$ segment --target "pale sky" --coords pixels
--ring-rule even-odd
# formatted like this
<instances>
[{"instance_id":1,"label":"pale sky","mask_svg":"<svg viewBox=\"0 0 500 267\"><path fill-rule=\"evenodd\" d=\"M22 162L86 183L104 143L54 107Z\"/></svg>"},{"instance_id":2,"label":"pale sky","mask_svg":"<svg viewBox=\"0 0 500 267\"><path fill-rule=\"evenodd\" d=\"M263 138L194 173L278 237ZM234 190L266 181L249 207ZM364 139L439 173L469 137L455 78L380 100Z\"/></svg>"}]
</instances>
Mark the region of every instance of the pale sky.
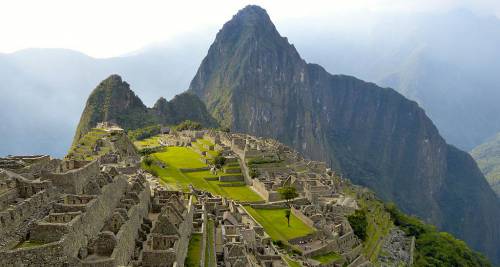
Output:
<instances>
[{"instance_id":1,"label":"pale sky","mask_svg":"<svg viewBox=\"0 0 500 267\"><path fill-rule=\"evenodd\" d=\"M129 0L0 0L0 52L8 53L27 48L65 48L80 51L94 57L113 57L134 51L152 43L173 40L179 35L221 25L246 4L257 4L265 8L276 23L288 19L314 17L326 17L334 19L355 12L440 12L456 8L465 8L482 14L500 14L500 0L494 0L333 0L327 1L317 0L299 1L283 0L265 1L221 0L199 1L185 0L179 1Z\"/></svg>"}]
</instances>

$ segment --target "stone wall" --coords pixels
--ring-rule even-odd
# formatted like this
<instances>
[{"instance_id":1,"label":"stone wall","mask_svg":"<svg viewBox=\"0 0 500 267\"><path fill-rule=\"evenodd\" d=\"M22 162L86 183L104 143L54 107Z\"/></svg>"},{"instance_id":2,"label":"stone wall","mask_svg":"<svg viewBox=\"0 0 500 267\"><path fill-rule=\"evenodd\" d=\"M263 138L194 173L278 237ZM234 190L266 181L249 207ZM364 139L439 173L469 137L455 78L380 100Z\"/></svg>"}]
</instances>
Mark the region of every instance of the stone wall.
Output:
<instances>
[{"instance_id":1,"label":"stone wall","mask_svg":"<svg viewBox=\"0 0 500 267\"><path fill-rule=\"evenodd\" d=\"M97 201L89 202L91 204L87 207L86 212L80 215L68 226L67 233L58 241L39 246L13 249L0 252L0 266L21 266L18 259L22 258L22 263L26 266L45 266L50 265L61 266L68 262L70 266L78 266L77 258L80 248L86 247L89 240L97 235L104 225L106 219L110 216L120 200L121 195L127 190L128 184L126 176L119 175L114 178L113 182L106 185L102 188L101 194L97 197ZM34 236L40 235L49 238L51 231L45 228L39 228L40 233L33 233ZM53 233L55 237L58 233Z\"/></svg>"},{"instance_id":2,"label":"stone wall","mask_svg":"<svg viewBox=\"0 0 500 267\"><path fill-rule=\"evenodd\" d=\"M281 200L281 197L279 193L275 191L270 191L266 189L265 184L257 179L253 179L253 181L252 188L258 193L266 200L269 202L272 202Z\"/></svg>"},{"instance_id":3,"label":"stone wall","mask_svg":"<svg viewBox=\"0 0 500 267\"><path fill-rule=\"evenodd\" d=\"M148 183L144 189L139 195L140 200L138 204L132 207L128 212L128 219L124 225L122 225L119 231L116 236L117 240L117 244L111 256L114 260L116 265L127 265L130 259L131 255L133 255L135 246L135 240L138 235L138 231L141 226L144 217L147 217L149 210L151 192Z\"/></svg>"},{"instance_id":4,"label":"stone wall","mask_svg":"<svg viewBox=\"0 0 500 267\"><path fill-rule=\"evenodd\" d=\"M202 242L201 249L200 266L204 266L205 260L205 252L207 248L207 225L208 223L207 214L205 210L203 210L203 221L201 229L202 229Z\"/></svg>"},{"instance_id":5,"label":"stone wall","mask_svg":"<svg viewBox=\"0 0 500 267\"><path fill-rule=\"evenodd\" d=\"M84 188L91 178L92 179L98 176L99 172L99 166L97 161L93 161L80 168L71 170L61 173L54 173L42 171L41 178L43 180L50 180L54 186L55 186L64 193L73 194L84 194Z\"/></svg>"},{"instance_id":6,"label":"stone wall","mask_svg":"<svg viewBox=\"0 0 500 267\"><path fill-rule=\"evenodd\" d=\"M240 174L236 175L223 175L219 176L219 181L224 182L243 182L244 180L242 175Z\"/></svg>"},{"instance_id":7,"label":"stone wall","mask_svg":"<svg viewBox=\"0 0 500 267\"><path fill-rule=\"evenodd\" d=\"M205 171L209 170L209 167L201 167L197 168L180 168L178 169L182 172L192 172Z\"/></svg>"},{"instance_id":8,"label":"stone wall","mask_svg":"<svg viewBox=\"0 0 500 267\"><path fill-rule=\"evenodd\" d=\"M310 218L305 215L299 210L298 210L293 207L291 209L291 213L297 217L297 218L301 219L304 223L313 228L315 228L314 223Z\"/></svg>"},{"instance_id":9,"label":"stone wall","mask_svg":"<svg viewBox=\"0 0 500 267\"><path fill-rule=\"evenodd\" d=\"M187 209L185 211L184 221L180 224L178 232L180 236L177 249L176 256L176 261L179 266L184 266L184 262L187 255L189 243L193 227L193 219L194 209L193 196L190 196Z\"/></svg>"},{"instance_id":10,"label":"stone wall","mask_svg":"<svg viewBox=\"0 0 500 267\"><path fill-rule=\"evenodd\" d=\"M31 215L39 210L43 207L47 205L52 201L55 194L52 188L48 188L48 189L40 191L33 195L29 198L25 199L21 202L14 206L0 212L0 237L10 232L17 227L24 221L28 219Z\"/></svg>"}]
</instances>

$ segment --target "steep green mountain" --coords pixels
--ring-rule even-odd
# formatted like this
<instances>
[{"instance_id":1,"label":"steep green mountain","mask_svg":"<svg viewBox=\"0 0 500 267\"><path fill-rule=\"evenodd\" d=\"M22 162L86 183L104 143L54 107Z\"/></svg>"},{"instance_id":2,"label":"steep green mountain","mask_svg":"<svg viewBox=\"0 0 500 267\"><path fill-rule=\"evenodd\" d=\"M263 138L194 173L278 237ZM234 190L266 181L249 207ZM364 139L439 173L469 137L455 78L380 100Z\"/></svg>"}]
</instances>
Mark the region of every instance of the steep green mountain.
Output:
<instances>
[{"instance_id":1,"label":"steep green mountain","mask_svg":"<svg viewBox=\"0 0 500 267\"><path fill-rule=\"evenodd\" d=\"M153 124L177 124L185 120L189 120L196 121L207 127L215 126L216 122L208 113L204 104L197 96L189 93L183 93L176 96L170 101L163 98L159 99L152 108L146 107L140 99L130 88L129 84L122 80L120 76L116 75L111 75L100 83L92 92L89 97L77 128L73 142L74 144L95 126L99 122L107 121L116 123L126 130L141 128Z\"/></svg>"},{"instance_id":2,"label":"steep green mountain","mask_svg":"<svg viewBox=\"0 0 500 267\"><path fill-rule=\"evenodd\" d=\"M256 6L248 6L236 14L218 33L190 86L189 92L195 93L206 103L210 112L222 125L230 127L234 131L275 138L293 147L313 159L326 161L335 169L347 175L356 183L370 187L383 199L396 202L405 212L416 215L465 240L474 248L483 252L495 262L500 261L500 204L472 158L466 153L446 144L433 123L416 103L407 99L395 91L345 75L331 75L318 65L306 63L287 39L280 36L264 9Z\"/></svg>"},{"instance_id":3,"label":"steep green mountain","mask_svg":"<svg viewBox=\"0 0 500 267\"><path fill-rule=\"evenodd\" d=\"M497 193L497 196L500 196L500 132L497 135L486 142L478 146L471 151L471 155L476 161L479 167L483 173L486 177L493 190Z\"/></svg>"}]
</instances>

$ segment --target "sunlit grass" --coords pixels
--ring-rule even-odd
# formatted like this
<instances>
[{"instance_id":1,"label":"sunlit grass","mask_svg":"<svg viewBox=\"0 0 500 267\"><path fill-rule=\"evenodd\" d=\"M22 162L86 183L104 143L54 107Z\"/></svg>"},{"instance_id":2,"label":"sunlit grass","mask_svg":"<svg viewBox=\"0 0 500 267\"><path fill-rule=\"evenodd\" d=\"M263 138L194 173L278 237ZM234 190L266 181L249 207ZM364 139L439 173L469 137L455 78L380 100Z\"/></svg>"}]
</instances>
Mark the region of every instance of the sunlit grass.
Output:
<instances>
[{"instance_id":1,"label":"sunlit grass","mask_svg":"<svg viewBox=\"0 0 500 267\"><path fill-rule=\"evenodd\" d=\"M207 170L192 172L183 172L179 169L188 168L196 168L207 167L207 165L200 160L200 155L188 147L168 147L165 151L152 154L151 156L155 161L160 161L165 165L163 169L159 164L154 164L147 166L143 163L142 165L144 169L154 170L163 182L176 189L184 191L189 190L189 185L192 185L196 188L210 192L213 194L229 198L235 200L247 202L255 202L262 201L262 198L254 191L242 182L231 182L209 181L204 178L216 178L220 175L227 175L220 171L216 176ZM239 186L220 186L225 184L237 185Z\"/></svg>"},{"instance_id":2,"label":"sunlit grass","mask_svg":"<svg viewBox=\"0 0 500 267\"><path fill-rule=\"evenodd\" d=\"M263 226L266 232L270 235L273 240L278 240L287 241L294 238L305 236L314 232L315 230L306 224L301 220L295 216L296 215L291 214L290 219L290 226L288 226L287 220L285 216L285 209L255 209L249 206L245 206L246 211Z\"/></svg>"}]
</instances>

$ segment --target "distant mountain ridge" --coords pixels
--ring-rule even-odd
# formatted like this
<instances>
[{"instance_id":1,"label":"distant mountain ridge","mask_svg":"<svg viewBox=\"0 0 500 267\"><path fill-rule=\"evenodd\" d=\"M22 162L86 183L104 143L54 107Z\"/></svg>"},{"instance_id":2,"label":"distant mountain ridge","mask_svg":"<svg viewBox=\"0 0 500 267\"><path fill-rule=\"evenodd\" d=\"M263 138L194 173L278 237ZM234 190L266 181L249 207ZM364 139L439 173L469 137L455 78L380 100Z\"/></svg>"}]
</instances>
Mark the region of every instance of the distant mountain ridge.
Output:
<instances>
[{"instance_id":1,"label":"distant mountain ridge","mask_svg":"<svg viewBox=\"0 0 500 267\"><path fill-rule=\"evenodd\" d=\"M121 77L117 75L111 75L100 83L92 92L89 97L80 119L73 142L75 144L88 132L100 122L106 121L116 123L126 130L135 129L155 124L177 124L185 120L191 120L196 121L207 127L214 127L216 124L215 120L209 115L204 105L197 96L187 93L183 93L176 96L169 102L164 98L160 98L152 108L146 107L141 100L130 88L129 84L123 81Z\"/></svg>"},{"instance_id":2,"label":"distant mountain ridge","mask_svg":"<svg viewBox=\"0 0 500 267\"><path fill-rule=\"evenodd\" d=\"M500 198L500 133L499 133L486 142L478 146L471 151L471 155L476 161L482 172L483 172L492 188Z\"/></svg>"},{"instance_id":3,"label":"distant mountain ridge","mask_svg":"<svg viewBox=\"0 0 500 267\"><path fill-rule=\"evenodd\" d=\"M427 13L407 15L385 14L374 21L361 19L355 16L344 18L340 24L328 18L314 17L289 19L280 21L280 31L287 34L305 60L318 63L331 73L343 73L393 88L407 97L418 102L425 110L447 142L467 151L484 142L500 130L500 106L495 101L500 98L500 77L497 73L500 65L500 22L499 18L483 16L463 10L455 10L447 13ZM146 105L151 106L160 95L169 99L187 88L217 29L210 28L176 37L170 42L157 44L123 56L103 59L90 57L79 52L63 49L28 49L7 54L0 53L0 133L0 155L49 153L55 156L63 156L71 143L85 99L96 84L113 72L125 77ZM365 19L365 11L360 13Z\"/></svg>"},{"instance_id":4,"label":"distant mountain ridge","mask_svg":"<svg viewBox=\"0 0 500 267\"><path fill-rule=\"evenodd\" d=\"M234 131L275 138L314 159L325 160L335 169L347 175L356 183L370 187L386 201L394 201L406 212L414 214L465 240L474 248L485 253L495 262L500 262L500 204L473 160L468 154L447 144L426 114L416 103L405 98L394 90L380 87L349 76L328 74L321 66L306 63L287 39L279 34L265 10L257 6L248 6L237 13L218 33L190 86L189 91L199 96L206 104L209 111L222 125L230 127Z\"/></svg>"}]
</instances>

